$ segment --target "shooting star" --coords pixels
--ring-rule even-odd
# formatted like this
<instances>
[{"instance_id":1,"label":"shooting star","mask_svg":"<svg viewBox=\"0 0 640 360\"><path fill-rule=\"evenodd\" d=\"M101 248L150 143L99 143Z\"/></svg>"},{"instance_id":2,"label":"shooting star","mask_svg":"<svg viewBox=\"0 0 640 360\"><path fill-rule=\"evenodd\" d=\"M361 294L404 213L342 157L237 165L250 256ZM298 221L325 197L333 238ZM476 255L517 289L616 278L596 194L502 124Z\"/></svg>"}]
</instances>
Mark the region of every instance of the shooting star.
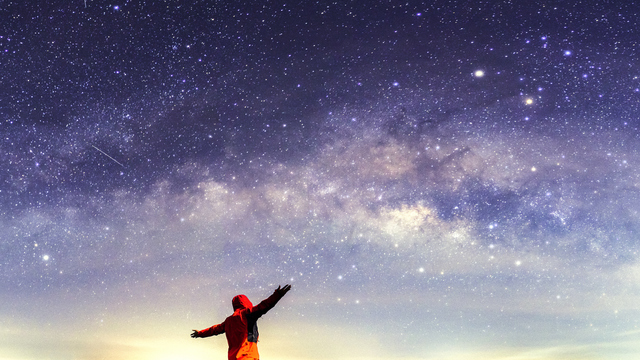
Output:
<instances>
[{"instance_id":1,"label":"shooting star","mask_svg":"<svg viewBox=\"0 0 640 360\"><path fill-rule=\"evenodd\" d=\"M112 160L123 167L126 167L121 163L117 161L117 160L110 156L106 153L100 149L93 145L91 146Z\"/></svg>"}]
</instances>

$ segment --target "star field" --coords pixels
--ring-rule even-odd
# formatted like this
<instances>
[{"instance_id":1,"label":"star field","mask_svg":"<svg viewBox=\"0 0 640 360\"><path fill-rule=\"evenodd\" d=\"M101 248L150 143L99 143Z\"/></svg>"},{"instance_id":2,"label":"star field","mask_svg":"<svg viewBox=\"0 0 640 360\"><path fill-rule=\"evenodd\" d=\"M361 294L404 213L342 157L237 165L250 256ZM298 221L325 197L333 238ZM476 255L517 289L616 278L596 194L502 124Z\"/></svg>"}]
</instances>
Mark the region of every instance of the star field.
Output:
<instances>
[{"instance_id":1,"label":"star field","mask_svg":"<svg viewBox=\"0 0 640 360\"><path fill-rule=\"evenodd\" d=\"M599 359L634 359L640 348L638 313L640 274L640 136L639 8L634 3L533 1L335 2L104 2L87 0L72 2L7 2L0 10L0 327L0 359L205 359L226 354L226 342L220 337L197 342L189 338L190 330L215 325L231 312L231 297L244 292L255 304L280 284L292 283L294 289L260 321L261 353L265 359Z\"/></svg>"}]
</instances>

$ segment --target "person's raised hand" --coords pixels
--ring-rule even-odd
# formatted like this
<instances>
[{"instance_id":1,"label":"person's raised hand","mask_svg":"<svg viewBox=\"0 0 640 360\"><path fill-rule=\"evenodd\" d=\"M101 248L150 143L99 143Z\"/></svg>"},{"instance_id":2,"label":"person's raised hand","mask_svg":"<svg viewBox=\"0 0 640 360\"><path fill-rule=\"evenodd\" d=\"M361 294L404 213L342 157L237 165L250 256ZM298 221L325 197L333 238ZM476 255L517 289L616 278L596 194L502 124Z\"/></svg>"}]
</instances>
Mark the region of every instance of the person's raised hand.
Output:
<instances>
[{"instance_id":1,"label":"person's raised hand","mask_svg":"<svg viewBox=\"0 0 640 360\"><path fill-rule=\"evenodd\" d=\"M193 333L191 335L192 338L197 338L198 336L198 332L197 330L193 330Z\"/></svg>"},{"instance_id":2,"label":"person's raised hand","mask_svg":"<svg viewBox=\"0 0 640 360\"><path fill-rule=\"evenodd\" d=\"M275 293L279 294L281 297L285 295L290 289L291 291L291 286L292 285L288 284L283 287L279 286L278 287L275 291Z\"/></svg>"}]
</instances>

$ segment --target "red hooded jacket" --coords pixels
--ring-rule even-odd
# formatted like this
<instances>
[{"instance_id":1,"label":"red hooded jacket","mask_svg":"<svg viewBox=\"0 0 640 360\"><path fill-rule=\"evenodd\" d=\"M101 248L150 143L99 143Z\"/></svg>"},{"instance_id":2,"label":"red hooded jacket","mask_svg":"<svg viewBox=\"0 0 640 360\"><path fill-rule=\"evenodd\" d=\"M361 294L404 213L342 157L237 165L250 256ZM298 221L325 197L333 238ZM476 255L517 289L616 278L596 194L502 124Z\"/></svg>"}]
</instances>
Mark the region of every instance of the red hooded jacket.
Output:
<instances>
[{"instance_id":1,"label":"red hooded jacket","mask_svg":"<svg viewBox=\"0 0 640 360\"><path fill-rule=\"evenodd\" d=\"M234 297L232 301L234 313L228 317L221 323L197 332L197 337L207 337L220 334L225 333L229 347L228 354L228 360L242 359L247 360L254 359L258 360L259 356L257 347L258 335L257 320L264 314L276 305L283 295L275 293L254 307L246 295L238 295Z\"/></svg>"}]
</instances>

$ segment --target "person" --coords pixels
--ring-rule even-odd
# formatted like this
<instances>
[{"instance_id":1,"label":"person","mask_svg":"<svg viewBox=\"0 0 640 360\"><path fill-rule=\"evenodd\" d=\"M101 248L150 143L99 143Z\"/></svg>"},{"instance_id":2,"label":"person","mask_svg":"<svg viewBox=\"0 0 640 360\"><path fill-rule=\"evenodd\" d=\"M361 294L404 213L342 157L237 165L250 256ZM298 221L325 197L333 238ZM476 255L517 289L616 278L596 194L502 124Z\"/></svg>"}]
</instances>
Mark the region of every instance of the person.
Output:
<instances>
[{"instance_id":1,"label":"person","mask_svg":"<svg viewBox=\"0 0 640 360\"><path fill-rule=\"evenodd\" d=\"M244 295L238 295L233 298L232 302L234 313L228 317L221 323L199 331L194 329L191 338L201 338L208 337L225 333L229 347L228 352L228 360L259 360L259 355L257 347L258 335L257 320L275 306L280 299L291 289L291 285L288 284L283 287L278 286L271 296L262 301L258 305L253 306L249 299Z\"/></svg>"}]
</instances>

